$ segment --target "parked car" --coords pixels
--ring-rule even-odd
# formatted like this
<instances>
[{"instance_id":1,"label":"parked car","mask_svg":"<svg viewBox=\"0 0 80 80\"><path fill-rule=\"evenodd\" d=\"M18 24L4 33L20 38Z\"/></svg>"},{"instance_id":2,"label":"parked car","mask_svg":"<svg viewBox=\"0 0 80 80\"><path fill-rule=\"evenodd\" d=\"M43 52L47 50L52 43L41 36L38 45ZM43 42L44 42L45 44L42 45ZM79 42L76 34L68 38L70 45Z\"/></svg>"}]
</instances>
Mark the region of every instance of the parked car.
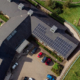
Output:
<instances>
[{"instance_id":1,"label":"parked car","mask_svg":"<svg viewBox=\"0 0 80 80\"><path fill-rule=\"evenodd\" d=\"M24 80L28 80L28 77L24 77Z\"/></svg>"},{"instance_id":2,"label":"parked car","mask_svg":"<svg viewBox=\"0 0 80 80\"><path fill-rule=\"evenodd\" d=\"M37 51L38 47L35 47L32 51L31 53L33 54Z\"/></svg>"},{"instance_id":3,"label":"parked car","mask_svg":"<svg viewBox=\"0 0 80 80\"><path fill-rule=\"evenodd\" d=\"M38 55L39 59L41 57L43 53L41 51Z\"/></svg>"},{"instance_id":4,"label":"parked car","mask_svg":"<svg viewBox=\"0 0 80 80\"><path fill-rule=\"evenodd\" d=\"M47 65L49 65L51 61L51 60L52 59L48 58L45 63Z\"/></svg>"},{"instance_id":5,"label":"parked car","mask_svg":"<svg viewBox=\"0 0 80 80\"><path fill-rule=\"evenodd\" d=\"M47 57L42 57L44 58L40 61L44 63L47 59Z\"/></svg>"},{"instance_id":6,"label":"parked car","mask_svg":"<svg viewBox=\"0 0 80 80\"><path fill-rule=\"evenodd\" d=\"M33 80L33 78L29 78L28 80Z\"/></svg>"},{"instance_id":7,"label":"parked car","mask_svg":"<svg viewBox=\"0 0 80 80\"><path fill-rule=\"evenodd\" d=\"M54 80L53 76L52 76L48 74L47 77L49 80Z\"/></svg>"},{"instance_id":8,"label":"parked car","mask_svg":"<svg viewBox=\"0 0 80 80\"><path fill-rule=\"evenodd\" d=\"M12 67L12 69L15 69L18 65L17 61Z\"/></svg>"}]
</instances>

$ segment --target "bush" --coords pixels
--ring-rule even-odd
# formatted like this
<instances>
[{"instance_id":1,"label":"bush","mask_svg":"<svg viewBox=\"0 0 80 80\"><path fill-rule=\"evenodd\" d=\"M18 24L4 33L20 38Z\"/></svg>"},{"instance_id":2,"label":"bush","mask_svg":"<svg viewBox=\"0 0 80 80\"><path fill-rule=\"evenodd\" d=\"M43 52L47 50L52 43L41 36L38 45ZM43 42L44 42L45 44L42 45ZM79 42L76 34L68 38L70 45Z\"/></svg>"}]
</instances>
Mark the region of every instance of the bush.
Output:
<instances>
[{"instance_id":1,"label":"bush","mask_svg":"<svg viewBox=\"0 0 80 80\"><path fill-rule=\"evenodd\" d=\"M60 8L56 8L56 10L55 8L53 12L54 14L58 14L62 13L62 10Z\"/></svg>"},{"instance_id":2,"label":"bush","mask_svg":"<svg viewBox=\"0 0 80 80\"><path fill-rule=\"evenodd\" d=\"M62 62L63 60L53 52L52 51L48 49L40 43L37 41L36 42L36 43L48 52L59 61ZM35 41L35 40L34 39L34 41Z\"/></svg>"},{"instance_id":3,"label":"bush","mask_svg":"<svg viewBox=\"0 0 80 80\"><path fill-rule=\"evenodd\" d=\"M49 6L53 9L56 8L56 2L52 2L51 6Z\"/></svg>"},{"instance_id":4,"label":"bush","mask_svg":"<svg viewBox=\"0 0 80 80\"><path fill-rule=\"evenodd\" d=\"M64 24L65 20L57 15L53 13L48 15L50 16L56 20L57 21L63 24Z\"/></svg>"},{"instance_id":5,"label":"bush","mask_svg":"<svg viewBox=\"0 0 80 80\"><path fill-rule=\"evenodd\" d=\"M31 0L26 0L28 1L33 5L34 5L36 8L37 4Z\"/></svg>"},{"instance_id":6,"label":"bush","mask_svg":"<svg viewBox=\"0 0 80 80\"><path fill-rule=\"evenodd\" d=\"M51 71L54 71L52 72L57 73L55 74L59 76L62 71L63 67L63 66L57 63L55 63L52 68Z\"/></svg>"}]
</instances>

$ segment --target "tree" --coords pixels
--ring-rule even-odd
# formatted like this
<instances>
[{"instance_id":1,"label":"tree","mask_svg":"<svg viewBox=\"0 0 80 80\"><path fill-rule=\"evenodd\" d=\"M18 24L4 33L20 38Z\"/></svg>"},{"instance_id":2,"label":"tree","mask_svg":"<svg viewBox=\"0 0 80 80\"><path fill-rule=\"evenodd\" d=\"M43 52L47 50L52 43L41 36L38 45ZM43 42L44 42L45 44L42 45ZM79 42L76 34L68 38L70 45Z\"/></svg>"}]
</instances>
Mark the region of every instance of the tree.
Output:
<instances>
[{"instance_id":1,"label":"tree","mask_svg":"<svg viewBox=\"0 0 80 80\"><path fill-rule=\"evenodd\" d=\"M72 0L67 0L63 5L63 9L69 8Z\"/></svg>"},{"instance_id":2,"label":"tree","mask_svg":"<svg viewBox=\"0 0 80 80\"><path fill-rule=\"evenodd\" d=\"M51 6L52 2L52 0L45 0L46 7L47 6Z\"/></svg>"}]
</instances>

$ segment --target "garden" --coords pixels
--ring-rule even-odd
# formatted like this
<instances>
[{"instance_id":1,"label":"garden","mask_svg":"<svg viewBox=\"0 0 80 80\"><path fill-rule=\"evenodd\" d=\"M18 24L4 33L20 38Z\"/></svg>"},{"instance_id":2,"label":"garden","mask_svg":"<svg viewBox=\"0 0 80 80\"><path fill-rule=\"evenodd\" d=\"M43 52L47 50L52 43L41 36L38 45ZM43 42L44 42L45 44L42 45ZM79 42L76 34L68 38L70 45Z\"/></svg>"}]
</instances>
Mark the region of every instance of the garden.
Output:
<instances>
[{"instance_id":1,"label":"garden","mask_svg":"<svg viewBox=\"0 0 80 80\"><path fill-rule=\"evenodd\" d=\"M58 77L60 75L63 69L63 66L57 63L55 63L52 68L51 71L53 71Z\"/></svg>"},{"instance_id":2,"label":"garden","mask_svg":"<svg viewBox=\"0 0 80 80\"><path fill-rule=\"evenodd\" d=\"M78 59L72 67L68 73L64 80L80 80L80 56Z\"/></svg>"}]
</instances>

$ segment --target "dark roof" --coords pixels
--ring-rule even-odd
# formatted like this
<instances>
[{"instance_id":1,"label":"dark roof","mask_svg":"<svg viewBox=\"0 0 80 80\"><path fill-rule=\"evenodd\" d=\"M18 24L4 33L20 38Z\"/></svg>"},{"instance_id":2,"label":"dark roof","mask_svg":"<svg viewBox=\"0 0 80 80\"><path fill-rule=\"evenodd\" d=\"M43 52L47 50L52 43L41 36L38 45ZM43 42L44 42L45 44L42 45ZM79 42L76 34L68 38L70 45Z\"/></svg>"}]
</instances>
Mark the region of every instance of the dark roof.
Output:
<instances>
[{"instance_id":1,"label":"dark roof","mask_svg":"<svg viewBox=\"0 0 80 80\"><path fill-rule=\"evenodd\" d=\"M3 60L0 66L0 80L4 80L6 74L10 66L13 59L15 55L15 51L11 48L5 44L3 43L1 47L0 48L0 58L3 59Z\"/></svg>"},{"instance_id":2,"label":"dark roof","mask_svg":"<svg viewBox=\"0 0 80 80\"><path fill-rule=\"evenodd\" d=\"M7 22L1 27L0 28L0 46L2 43L9 35L16 27L17 29L17 25L18 26L22 23L20 22L24 22L23 21L28 15L27 14L27 10L19 10L18 8L18 4L14 2L9 2L6 0L0 0L0 10L5 14L9 16L11 18L7 21L9 22ZM17 1L18 0L16 0L16 1ZM4 8L4 6L5 6L5 7Z\"/></svg>"},{"instance_id":3,"label":"dark roof","mask_svg":"<svg viewBox=\"0 0 80 80\"><path fill-rule=\"evenodd\" d=\"M54 50L60 55L67 59L67 58L77 46L76 44L75 44L71 41L59 33L57 32L53 33L51 32L49 27L48 26L43 24L39 21L39 23L33 31L33 33L32 34L37 37L37 38L41 40ZM38 21L38 20L37 19L37 21ZM34 24L35 24L35 23L34 22Z\"/></svg>"},{"instance_id":4,"label":"dark roof","mask_svg":"<svg viewBox=\"0 0 80 80\"><path fill-rule=\"evenodd\" d=\"M22 43L24 39L28 39L30 36L32 32L31 31L31 20L29 15L24 21L23 19L23 22L18 26L17 27L5 40L4 42L8 45L12 47L14 49L15 49ZM12 35L15 30L17 32L12 36ZM11 35L12 37L8 40L7 40Z\"/></svg>"}]
</instances>

